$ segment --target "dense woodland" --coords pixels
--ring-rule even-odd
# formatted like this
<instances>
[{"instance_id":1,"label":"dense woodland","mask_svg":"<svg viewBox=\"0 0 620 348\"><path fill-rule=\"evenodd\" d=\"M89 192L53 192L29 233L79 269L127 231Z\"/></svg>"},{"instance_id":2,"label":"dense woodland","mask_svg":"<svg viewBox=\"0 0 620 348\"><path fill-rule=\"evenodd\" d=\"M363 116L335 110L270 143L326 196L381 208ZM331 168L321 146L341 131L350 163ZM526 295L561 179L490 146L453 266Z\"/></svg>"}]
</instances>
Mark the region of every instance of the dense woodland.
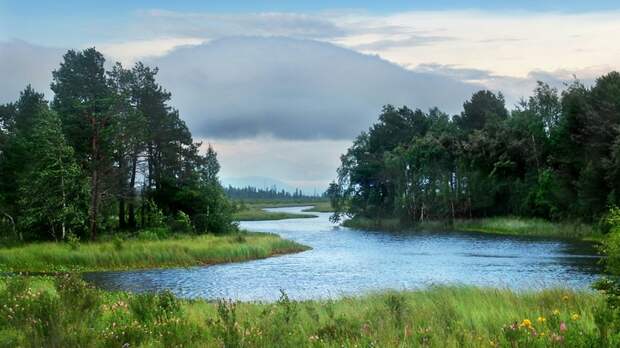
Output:
<instances>
[{"instance_id":1,"label":"dense woodland","mask_svg":"<svg viewBox=\"0 0 620 348\"><path fill-rule=\"evenodd\" d=\"M378 121L366 132L361 133L341 159L337 183L330 184L329 193L333 205L342 213L373 219L398 218L406 225L429 219L446 219L509 215L545 218L555 220L577 219L587 222L597 221L610 207L620 204L620 73L612 72L599 78L591 88L577 81L570 84L561 93L540 81L531 98L521 101L512 112L507 110L503 96L486 90L477 92L464 105L460 115L451 116L437 109L426 112L388 105L384 107Z\"/></svg>"},{"instance_id":2,"label":"dense woodland","mask_svg":"<svg viewBox=\"0 0 620 348\"><path fill-rule=\"evenodd\" d=\"M231 221L231 207L218 180L219 165L214 151L210 146L204 155L199 152L201 144L193 141L191 133L177 111L169 105L171 94L156 81L158 70L137 62L130 70L117 63L107 71L103 55L91 47L82 51L68 51L57 69L52 72L51 90L55 93L50 103L43 96L28 85L17 101L0 106L0 226L4 237L25 240L65 239L69 237L96 238L100 234L162 226L184 232L201 232L223 233L235 228Z\"/></svg>"},{"instance_id":3,"label":"dense woodland","mask_svg":"<svg viewBox=\"0 0 620 348\"><path fill-rule=\"evenodd\" d=\"M316 199L318 197L305 195L301 190L297 189L292 193L283 189L279 190L275 186L268 188L259 188L251 186L241 187L243 188L234 187L230 185L224 189L228 197L235 200L312 200Z\"/></svg>"}]
</instances>

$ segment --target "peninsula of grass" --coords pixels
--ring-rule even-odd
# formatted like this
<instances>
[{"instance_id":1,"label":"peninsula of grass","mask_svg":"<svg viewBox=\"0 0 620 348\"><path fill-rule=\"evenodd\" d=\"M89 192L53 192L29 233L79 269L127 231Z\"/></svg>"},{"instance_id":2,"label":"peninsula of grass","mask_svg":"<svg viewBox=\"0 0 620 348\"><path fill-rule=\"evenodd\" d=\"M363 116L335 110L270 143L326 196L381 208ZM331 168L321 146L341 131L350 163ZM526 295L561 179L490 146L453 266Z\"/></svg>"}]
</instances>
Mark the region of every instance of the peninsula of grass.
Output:
<instances>
[{"instance_id":1,"label":"peninsula of grass","mask_svg":"<svg viewBox=\"0 0 620 348\"><path fill-rule=\"evenodd\" d=\"M169 293L153 294L134 294L122 292L107 292L90 287L76 277L68 276L31 280L23 276L0 280L0 338L2 346L107 347L344 347L615 347L620 337L618 333L595 318L604 306L604 299L599 293L559 289L517 292L501 289L449 286L432 287L415 291L375 293L359 297L348 297L335 300L292 301L283 293L275 303L237 303L226 301L182 300Z\"/></svg>"},{"instance_id":2,"label":"peninsula of grass","mask_svg":"<svg viewBox=\"0 0 620 348\"><path fill-rule=\"evenodd\" d=\"M239 211L233 214L233 219L236 221L256 221L279 220L289 219L304 218L316 218L316 215L308 214L297 213L279 212L273 212L267 211L261 208L251 207L245 210Z\"/></svg>"},{"instance_id":3,"label":"peninsula of grass","mask_svg":"<svg viewBox=\"0 0 620 348\"><path fill-rule=\"evenodd\" d=\"M281 238L276 234L243 232L238 234L224 235L180 235L160 240L146 240L134 238L125 240L115 239L111 241L87 242L76 245L52 242L36 243L7 248L0 248L0 270L12 272L30 272L93 271L185 267L251 260L270 257L275 255L305 251L308 247Z\"/></svg>"},{"instance_id":4,"label":"peninsula of grass","mask_svg":"<svg viewBox=\"0 0 620 348\"><path fill-rule=\"evenodd\" d=\"M313 207L309 208L303 210L303 212L314 212L329 213L334 211L330 203L330 202L325 201L321 201L321 202L312 203Z\"/></svg>"},{"instance_id":5,"label":"peninsula of grass","mask_svg":"<svg viewBox=\"0 0 620 348\"><path fill-rule=\"evenodd\" d=\"M567 239L600 242L604 236L591 225L577 222L552 222L542 219L514 217L497 217L474 219L458 219L453 222L432 220L412 225L404 225L397 219L372 219L360 217L355 217L343 222L342 225L351 228L377 230L400 231L454 231L495 234L515 236L537 237Z\"/></svg>"}]
</instances>

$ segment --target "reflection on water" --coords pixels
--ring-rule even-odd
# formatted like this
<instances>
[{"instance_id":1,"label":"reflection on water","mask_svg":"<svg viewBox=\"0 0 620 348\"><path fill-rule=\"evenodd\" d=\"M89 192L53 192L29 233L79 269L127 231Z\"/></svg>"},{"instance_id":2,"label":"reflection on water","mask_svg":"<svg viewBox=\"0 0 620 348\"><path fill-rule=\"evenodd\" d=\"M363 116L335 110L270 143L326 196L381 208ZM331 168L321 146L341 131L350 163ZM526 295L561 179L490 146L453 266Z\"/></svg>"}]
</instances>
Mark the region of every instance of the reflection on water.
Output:
<instances>
[{"instance_id":1,"label":"reflection on water","mask_svg":"<svg viewBox=\"0 0 620 348\"><path fill-rule=\"evenodd\" d=\"M552 240L450 232L440 233L391 233L356 230L335 226L328 221L329 213L314 213L318 218L244 222L240 224L242 228L254 231L272 232L314 248L305 252L240 263L177 269L90 273L85 275L86 279L105 289L118 289L142 292L168 289L182 297L225 298L244 300L276 300L282 288L291 297L297 299L321 298L363 293L383 289L410 289L435 284L462 284L505 287L520 289L560 286L585 289L600 273L595 249L591 244ZM302 207L269 210L299 213Z\"/></svg>"}]
</instances>

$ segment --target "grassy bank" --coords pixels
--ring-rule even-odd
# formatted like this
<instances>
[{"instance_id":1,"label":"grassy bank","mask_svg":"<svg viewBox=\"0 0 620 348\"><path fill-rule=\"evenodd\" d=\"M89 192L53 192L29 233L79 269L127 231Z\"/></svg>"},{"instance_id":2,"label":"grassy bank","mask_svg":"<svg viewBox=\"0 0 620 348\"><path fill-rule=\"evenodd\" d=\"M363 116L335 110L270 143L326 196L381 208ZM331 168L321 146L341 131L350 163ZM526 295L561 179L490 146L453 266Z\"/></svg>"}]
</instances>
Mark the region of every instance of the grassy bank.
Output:
<instances>
[{"instance_id":1,"label":"grassy bank","mask_svg":"<svg viewBox=\"0 0 620 348\"><path fill-rule=\"evenodd\" d=\"M330 203L331 202L324 201L320 201L322 202L317 202L312 204L313 206L312 208L308 208L303 210L305 212L316 212L329 213L334 211Z\"/></svg>"},{"instance_id":2,"label":"grassy bank","mask_svg":"<svg viewBox=\"0 0 620 348\"><path fill-rule=\"evenodd\" d=\"M398 219L371 219L355 217L342 223L344 226L352 228L386 230L417 230L432 231L437 230L448 231L452 230L457 231L522 236L574 239L593 241L601 241L604 236L591 225L574 222L552 222L541 219L512 217L499 217L475 219L462 219L456 220L452 223L448 221L428 221L411 226L403 226Z\"/></svg>"},{"instance_id":3,"label":"grassy bank","mask_svg":"<svg viewBox=\"0 0 620 348\"><path fill-rule=\"evenodd\" d=\"M178 299L169 293L137 295L119 292L105 292L91 288L68 275L53 281L49 279L29 284L23 279L10 280L8 285L0 285L0 301L7 306L0 307L0 346L119 347L124 345L146 347L330 347L574 347L615 346L619 335L596 325L594 318L603 301L597 293L560 290L517 293L507 290L466 287L433 287L425 290L405 292L388 292L337 300L294 302L284 295L274 304L191 301Z\"/></svg>"},{"instance_id":4,"label":"grassy bank","mask_svg":"<svg viewBox=\"0 0 620 348\"><path fill-rule=\"evenodd\" d=\"M300 218L314 218L318 216L310 214L304 214L281 212L272 212L266 211L261 208L252 206L244 210L240 211L233 214L233 219L236 221L257 221L274 220L278 220Z\"/></svg>"},{"instance_id":5,"label":"grassy bank","mask_svg":"<svg viewBox=\"0 0 620 348\"><path fill-rule=\"evenodd\" d=\"M217 236L213 235L203 235L199 236L183 235L161 240L139 239L115 240L71 245L64 243L35 243L9 248L0 248L0 269L4 271L51 272L70 270L87 271L177 267L241 261L264 258L274 255L302 251L308 248L291 241L285 240L274 234L258 233L241 233L241 234Z\"/></svg>"}]
</instances>

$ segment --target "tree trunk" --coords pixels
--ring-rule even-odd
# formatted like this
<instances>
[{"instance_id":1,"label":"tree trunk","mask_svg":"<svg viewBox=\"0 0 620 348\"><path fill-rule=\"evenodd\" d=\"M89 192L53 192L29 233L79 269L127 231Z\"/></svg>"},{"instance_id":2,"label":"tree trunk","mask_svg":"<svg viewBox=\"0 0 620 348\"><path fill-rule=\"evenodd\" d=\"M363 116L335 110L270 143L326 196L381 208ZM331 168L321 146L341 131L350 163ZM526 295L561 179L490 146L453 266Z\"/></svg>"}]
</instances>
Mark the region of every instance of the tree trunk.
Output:
<instances>
[{"instance_id":1,"label":"tree trunk","mask_svg":"<svg viewBox=\"0 0 620 348\"><path fill-rule=\"evenodd\" d=\"M64 166L62 162L62 159L58 159L61 166L61 184L62 200L62 204L63 212L61 226L61 240L64 240L66 236L66 226L65 222L66 204L66 194L64 180Z\"/></svg>"},{"instance_id":2,"label":"tree trunk","mask_svg":"<svg viewBox=\"0 0 620 348\"><path fill-rule=\"evenodd\" d=\"M121 196L119 197L118 208L119 229L123 230L127 228L127 223L125 217L125 198L121 192Z\"/></svg>"},{"instance_id":3,"label":"tree trunk","mask_svg":"<svg viewBox=\"0 0 620 348\"><path fill-rule=\"evenodd\" d=\"M91 115L91 125L93 130L92 147L93 156L91 186L91 206L90 227L91 239L95 241L97 234L98 213L99 197L99 169L98 171L99 163L99 158L98 129L95 117Z\"/></svg>"},{"instance_id":4,"label":"tree trunk","mask_svg":"<svg viewBox=\"0 0 620 348\"><path fill-rule=\"evenodd\" d=\"M137 154L134 154L132 160L132 164L130 180L129 187L129 200L127 209L128 211L128 220L127 224L130 229L136 229L135 208L134 206L135 202L135 181L137 165Z\"/></svg>"}]
</instances>

